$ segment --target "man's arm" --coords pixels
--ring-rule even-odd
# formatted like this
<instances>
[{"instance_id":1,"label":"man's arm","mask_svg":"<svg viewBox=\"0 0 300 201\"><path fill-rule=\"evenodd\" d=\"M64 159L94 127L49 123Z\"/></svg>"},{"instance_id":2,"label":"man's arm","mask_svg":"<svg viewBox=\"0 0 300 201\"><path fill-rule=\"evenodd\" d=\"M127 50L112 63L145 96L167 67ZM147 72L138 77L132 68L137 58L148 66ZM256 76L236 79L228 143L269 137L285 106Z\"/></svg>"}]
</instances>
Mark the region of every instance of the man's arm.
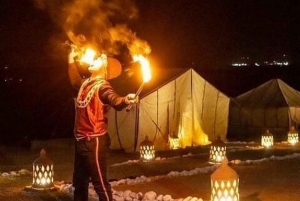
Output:
<instances>
[{"instance_id":1,"label":"man's arm","mask_svg":"<svg viewBox=\"0 0 300 201\"><path fill-rule=\"evenodd\" d=\"M135 98L135 94L129 94L126 96L122 97L117 94L108 82L104 83L99 90L99 96L102 102L111 106L116 110L119 111L126 108L129 104L133 104L138 102L138 100L139 99Z\"/></svg>"}]
</instances>

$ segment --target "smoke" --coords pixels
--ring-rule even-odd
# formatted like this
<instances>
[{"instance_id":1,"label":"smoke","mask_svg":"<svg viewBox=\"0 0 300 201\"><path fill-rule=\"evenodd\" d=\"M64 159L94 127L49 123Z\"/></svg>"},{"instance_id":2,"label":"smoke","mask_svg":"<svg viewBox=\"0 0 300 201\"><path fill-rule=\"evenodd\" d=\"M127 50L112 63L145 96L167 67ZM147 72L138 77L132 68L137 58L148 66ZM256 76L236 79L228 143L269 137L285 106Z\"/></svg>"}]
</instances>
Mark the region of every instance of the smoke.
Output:
<instances>
[{"instance_id":1,"label":"smoke","mask_svg":"<svg viewBox=\"0 0 300 201\"><path fill-rule=\"evenodd\" d=\"M136 19L138 16L138 10L133 0L53 0L34 0L35 6L40 9L46 10L54 23L57 26L67 35L68 39L78 47L85 46L90 46L102 53L116 55L120 54L121 48L125 45L131 55L138 54L148 55L152 50L147 42L137 37L135 33L126 25L128 21Z\"/></svg>"}]
</instances>

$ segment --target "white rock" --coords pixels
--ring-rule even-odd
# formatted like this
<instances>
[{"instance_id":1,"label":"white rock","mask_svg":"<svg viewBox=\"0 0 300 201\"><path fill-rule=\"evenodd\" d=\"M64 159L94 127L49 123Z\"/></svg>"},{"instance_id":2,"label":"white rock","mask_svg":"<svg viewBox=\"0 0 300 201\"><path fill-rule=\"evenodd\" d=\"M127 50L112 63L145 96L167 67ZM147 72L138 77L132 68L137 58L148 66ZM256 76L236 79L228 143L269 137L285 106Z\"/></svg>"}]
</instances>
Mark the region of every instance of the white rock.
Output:
<instances>
[{"instance_id":1,"label":"white rock","mask_svg":"<svg viewBox=\"0 0 300 201\"><path fill-rule=\"evenodd\" d=\"M1 175L1 176L6 177L10 176L10 174L6 172L3 172Z\"/></svg>"},{"instance_id":2,"label":"white rock","mask_svg":"<svg viewBox=\"0 0 300 201\"><path fill-rule=\"evenodd\" d=\"M123 197L129 197L131 192L133 191L130 190L125 190L123 193Z\"/></svg>"},{"instance_id":3,"label":"white rock","mask_svg":"<svg viewBox=\"0 0 300 201\"><path fill-rule=\"evenodd\" d=\"M157 201L162 201L163 199L163 195L161 194L159 194L156 198Z\"/></svg>"},{"instance_id":4,"label":"white rock","mask_svg":"<svg viewBox=\"0 0 300 201\"><path fill-rule=\"evenodd\" d=\"M198 198L197 197L193 197L189 200L192 201L198 201Z\"/></svg>"},{"instance_id":5,"label":"white rock","mask_svg":"<svg viewBox=\"0 0 300 201\"><path fill-rule=\"evenodd\" d=\"M132 198L128 196L129 197L125 197L125 201L132 201L134 199Z\"/></svg>"},{"instance_id":6,"label":"white rock","mask_svg":"<svg viewBox=\"0 0 300 201\"><path fill-rule=\"evenodd\" d=\"M185 198L184 197L183 201L189 201L193 198L190 196L189 196Z\"/></svg>"},{"instance_id":7,"label":"white rock","mask_svg":"<svg viewBox=\"0 0 300 201\"><path fill-rule=\"evenodd\" d=\"M144 195L143 200L155 200L156 196L157 196L156 192L152 191L148 191L150 192L146 192Z\"/></svg>"},{"instance_id":8,"label":"white rock","mask_svg":"<svg viewBox=\"0 0 300 201\"><path fill-rule=\"evenodd\" d=\"M163 201L171 201L172 199L171 195L167 195L163 196Z\"/></svg>"},{"instance_id":9,"label":"white rock","mask_svg":"<svg viewBox=\"0 0 300 201\"><path fill-rule=\"evenodd\" d=\"M130 192L129 195L129 197L134 198L132 199L137 198L137 194L134 192Z\"/></svg>"},{"instance_id":10,"label":"white rock","mask_svg":"<svg viewBox=\"0 0 300 201\"><path fill-rule=\"evenodd\" d=\"M13 176L18 176L18 174L14 171L10 171L10 175Z\"/></svg>"},{"instance_id":11,"label":"white rock","mask_svg":"<svg viewBox=\"0 0 300 201\"><path fill-rule=\"evenodd\" d=\"M140 200L142 199L144 195L142 194L144 193L141 192L137 193L137 199Z\"/></svg>"}]
</instances>

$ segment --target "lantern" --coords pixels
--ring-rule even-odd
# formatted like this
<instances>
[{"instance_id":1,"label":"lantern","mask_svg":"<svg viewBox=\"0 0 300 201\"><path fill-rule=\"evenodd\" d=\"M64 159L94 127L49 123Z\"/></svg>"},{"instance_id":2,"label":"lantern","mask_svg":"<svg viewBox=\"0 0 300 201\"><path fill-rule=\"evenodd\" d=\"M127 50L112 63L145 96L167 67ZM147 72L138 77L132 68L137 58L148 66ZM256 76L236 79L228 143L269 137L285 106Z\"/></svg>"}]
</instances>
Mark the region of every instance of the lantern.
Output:
<instances>
[{"instance_id":1,"label":"lantern","mask_svg":"<svg viewBox=\"0 0 300 201\"><path fill-rule=\"evenodd\" d=\"M179 147L179 138L177 137L169 137L170 148L173 149L178 149Z\"/></svg>"},{"instance_id":2,"label":"lantern","mask_svg":"<svg viewBox=\"0 0 300 201\"><path fill-rule=\"evenodd\" d=\"M299 139L298 137L298 133L295 128L296 127L292 126L289 131L288 134L288 143L292 144L293 145L297 143L298 143Z\"/></svg>"},{"instance_id":3,"label":"lantern","mask_svg":"<svg viewBox=\"0 0 300 201\"><path fill-rule=\"evenodd\" d=\"M228 162L227 157L225 157L220 167L213 172L211 176L211 201L239 201L239 178L237 174L233 169L228 166Z\"/></svg>"},{"instance_id":4,"label":"lantern","mask_svg":"<svg viewBox=\"0 0 300 201\"><path fill-rule=\"evenodd\" d=\"M36 159L33 163L33 177L32 188L40 188L44 189L51 188L54 186L53 181L54 172L53 169L53 162L46 156L46 152L43 148L40 152L40 157Z\"/></svg>"},{"instance_id":5,"label":"lantern","mask_svg":"<svg viewBox=\"0 0 300 201\"><path fill-rule=\"evenodd\" d=\"M226 146L224 142L220 139L220 136L218 136L217 140L213 141L211 145L210 154L209 163L217 164L222 162L224 158L226 155Z\"/></svg>"},{"instance_id":6,"label":"lantern","mask_svg":"<svg viewBox=\"0 0 300 201\"><path fill-rule=\"evenodd\" d=\"M261 145L265 147L268 147L273 146L273 135L268 131L270 130L266 130L266 133L263 134L261 140Z\"/></svg>"},{"instance_id":7,"label":"lantern","mask_svg":"<svg viewBox=\"0 0 300 201\"><path fill-rule=\"evenodd\" d=\"M146 136L144 141L140 144L140 159L143 161L149 161L153 159L154 159L155 155L155 151L153 141L152 143L149 139L148 141L148 136Z\"/></svg>"}]
</instances>

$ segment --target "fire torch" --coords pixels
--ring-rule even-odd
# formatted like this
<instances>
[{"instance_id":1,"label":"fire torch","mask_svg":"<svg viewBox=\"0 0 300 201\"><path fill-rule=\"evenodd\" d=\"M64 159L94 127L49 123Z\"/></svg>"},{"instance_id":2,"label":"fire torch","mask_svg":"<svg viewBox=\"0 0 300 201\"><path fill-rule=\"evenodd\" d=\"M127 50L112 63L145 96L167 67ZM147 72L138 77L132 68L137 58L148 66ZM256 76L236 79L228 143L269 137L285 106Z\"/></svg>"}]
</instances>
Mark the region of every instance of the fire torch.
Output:
<instances>
[{"instance_id":1,"label":"fire torch","mask_svg":"<svg viewBox=\"0 0 300 201\"><path fill-rule=\"evenodd\" d=\"M136 62L140 63L141 65L142 74L143 78L143 82L142 83L138 89L135 95L135 97L138 97L142 90L144 86L144 84L150 81L152 77L151 74L151 72L149 60L142 55L134 55L133 57L133 61ZM126 109L127 113L132 107L132 105L128 105Z\"/></svg>"}]
</instances>

